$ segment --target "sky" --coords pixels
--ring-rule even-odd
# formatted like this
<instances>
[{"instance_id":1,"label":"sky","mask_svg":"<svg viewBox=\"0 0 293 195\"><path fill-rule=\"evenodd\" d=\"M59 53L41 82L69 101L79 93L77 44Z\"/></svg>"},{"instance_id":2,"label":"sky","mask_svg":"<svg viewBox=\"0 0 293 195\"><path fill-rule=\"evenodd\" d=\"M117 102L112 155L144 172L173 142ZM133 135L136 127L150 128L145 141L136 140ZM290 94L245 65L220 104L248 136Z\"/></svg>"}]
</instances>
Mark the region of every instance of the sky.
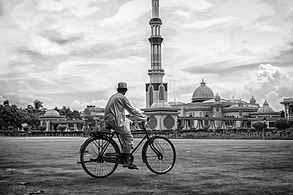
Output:
<instances>
[{"instance_id":1,"label":"sky","mask_svg":"<svg viewBox=\"0 0 293 195\"><path fill-rule=\"evenodd\" d=\"M146 100L145 83L149 82L147 71L150 67L150 45L148 40L150 36L151 0L0 0L0 104L5 100L20 107L26 107L36 99L43 101L43 106L49 109L65 106L81 111L88 105L104 107L109 96L116 92L117 82L124 81L128 83L127 96L136 108L145 108ZM283 109L281 102L284 98L293 97L293 0L160 0L160 16L162 20L161 34L164 39L162 46L162 66L165 71L164 82L168 82L168 101L191 102L193 92L203 79L209 87L223 99L239 99L249 102L252 95L261 106L265 99L276 112Z\"/></svg>"}]
</instances>

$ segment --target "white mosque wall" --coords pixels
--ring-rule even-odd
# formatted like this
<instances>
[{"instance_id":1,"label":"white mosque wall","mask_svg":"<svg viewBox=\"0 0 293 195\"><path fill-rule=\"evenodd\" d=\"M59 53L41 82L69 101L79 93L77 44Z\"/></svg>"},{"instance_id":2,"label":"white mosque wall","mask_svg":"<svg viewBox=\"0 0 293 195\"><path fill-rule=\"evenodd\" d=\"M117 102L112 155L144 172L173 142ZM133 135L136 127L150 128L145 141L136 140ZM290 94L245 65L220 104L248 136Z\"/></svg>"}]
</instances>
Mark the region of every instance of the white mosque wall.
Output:
<instances>
[{"instance_id":1,"label":"white mosque wall","mask_svg":"<svg viewBox=\"0 0 293 195\"><path fill-rule=\"evenodd\" d=\"M151 117L151 121L149 123L149 127L153 130L173 130L178 128L177 123L178 118L178 114L176 113L160 113L152 114L144 113Z\"/></svg>"}]
</instances>

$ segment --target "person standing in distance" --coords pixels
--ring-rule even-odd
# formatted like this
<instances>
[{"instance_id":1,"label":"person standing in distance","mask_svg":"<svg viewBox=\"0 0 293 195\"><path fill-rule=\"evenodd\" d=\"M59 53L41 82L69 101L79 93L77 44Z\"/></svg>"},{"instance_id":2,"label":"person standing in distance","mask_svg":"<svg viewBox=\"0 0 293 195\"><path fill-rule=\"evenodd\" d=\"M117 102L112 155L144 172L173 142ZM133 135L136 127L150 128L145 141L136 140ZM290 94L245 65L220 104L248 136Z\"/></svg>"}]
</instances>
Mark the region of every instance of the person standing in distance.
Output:
<instances>
[{"instance_id":1,"label":"person standing in distance","mask_svg":"<svg viewBox=\"0 0 293 195\"><path fill-rule=\"evenodd\" d=\"M127 167L131 169L139 169L135 165L130 163L130 155L131 149L133 145L133 136L131 133L131 131L126 123L127 123L125 113L126 109L130 115L136 119L142 121L147 121L147 117L138 110L134 108L128 99L125 95L127 91L127 84L124 82L119 82L118 84L117 93L113 94L109 99L106 105L104 117L105 124L106 128L110 126L118 132L122 145L122 149L124 160L123 167Z\"/></svg>"}]
</instances>

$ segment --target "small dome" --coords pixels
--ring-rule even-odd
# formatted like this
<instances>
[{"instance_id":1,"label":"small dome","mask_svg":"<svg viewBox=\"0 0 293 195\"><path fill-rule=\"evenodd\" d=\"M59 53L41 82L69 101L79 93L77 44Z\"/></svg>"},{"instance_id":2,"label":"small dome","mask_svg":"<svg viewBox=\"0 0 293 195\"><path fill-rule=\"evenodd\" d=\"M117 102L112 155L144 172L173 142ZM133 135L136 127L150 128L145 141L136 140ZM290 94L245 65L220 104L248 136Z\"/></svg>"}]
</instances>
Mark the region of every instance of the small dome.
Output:
<instances>
[{"instance_id":1,"label":"small dome","mask_svg":"<svg viewBox=\"0 0 293 195\"><path fill-rule=\"evenodd\" d=\"M45 112L47 113L44 114L44 116L49 117L57 117L55 116L59 117L61 115L57 112L59 111L53 110L49 110Z\"/></svg>"},{"instance_id":2,"label":"small dome","mask_svg":"<svg viewBox=\"0 0 293 195\"><path fill-rule=\"evenodd\" d=\"M163 100L159 100L155 102L151 105L151 108L171 108L170 104Z\"/></svg>"},{"instance_id":3,"label":"small dome","mask_svg":"<svg viewBox=\"0 0 293 195\"><path fill-rule=\"evenodd\" d=\"M220 96L218 94L218 92L214 98L215 101L219 102L220 100Z\"/></svg>"},{"instance_id":4,"label":"small dome","mask_svg":"<svg viewBox=\"0 0 293 195\"><path fill-rule=\"evenodd\" d=\"M256 99L252 96L250 100L250 104L256 104Z\"/></svg>"},{"instance_id":5,"label":"small dome","mask_svg":"<svg viewBox=\"0 0 293 195\"><path fill-rule=\"evenodd\" d=\"M258 109L257 113L270 113L275 111L269 106L269 105L265 99L265 103L264 101L263 106Z\"/></svg>"},{"instance_id":6,"label":"small dome","mask_svg":"<svg viewBox=\"0 0 293 195\"><path fill-rule=\"evenodd\" d=\"M207 100L212 99L214 98L214 94L213 92L210 88L206 86L204 81L203 79L199 87L196 88L192 96L192 102L201 102Z\"/></svg>"}]
</instances>

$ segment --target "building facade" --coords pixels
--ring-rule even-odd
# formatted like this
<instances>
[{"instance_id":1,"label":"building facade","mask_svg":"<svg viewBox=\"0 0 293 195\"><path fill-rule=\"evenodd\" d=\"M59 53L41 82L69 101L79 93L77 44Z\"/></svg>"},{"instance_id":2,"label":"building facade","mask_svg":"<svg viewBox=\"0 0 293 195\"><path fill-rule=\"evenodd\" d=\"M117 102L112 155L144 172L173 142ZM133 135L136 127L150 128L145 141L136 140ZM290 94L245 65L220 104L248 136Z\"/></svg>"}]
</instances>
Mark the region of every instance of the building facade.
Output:
<instances>
[{"instance_id":1,"label":"building facade","mask_svg":"<svg viewBox=\"0 0 293 195\"><path fill-rule=\"evenodd\" d=\"M287 120L293 120L293 98L284 98L284 101L280 103L284 105L284 109L285 117Z\"/></svg>"},{"instance_id":2,"label":"building facade","mask_svg":"<svg viewBox=\"0 0 293 195\"><path fill-rule=\"evenodd\" d=\"M65 125L66 127L65 131L81 131L83 126L83 121L81 120L66 120L65 116L61 116L58 112L58 111L52 109L52 110L45 111L47 112L42 116L39 116L40 124L41 126L45 126L46 127L45 131L58 131L58 126L61 125Z\"/></svg>"},{"instance_id":3,"label":"building facade","mask_svg":"<svg viewBox=\"0 0 293 195\"><path fill-rule=\"evenodd\" d=\"M179 112L178 122L180 127L200 129L205 128L251 128L254 123L259 122L263 122L267 124L268 128L274 128L275 121L281 118L281 112L275 112L269 105L267 101L263 102L263 106L259 106L256 100L253 96L250 98L249 102L244 101L240 99L225 99L220 97L219 94L214 95L214 93L206 84L203 79L200 85L194 91L192 95L190 103L174 102L170 102L170 104L173 108L177 108Z\"/></svg>"}]
</instances>

